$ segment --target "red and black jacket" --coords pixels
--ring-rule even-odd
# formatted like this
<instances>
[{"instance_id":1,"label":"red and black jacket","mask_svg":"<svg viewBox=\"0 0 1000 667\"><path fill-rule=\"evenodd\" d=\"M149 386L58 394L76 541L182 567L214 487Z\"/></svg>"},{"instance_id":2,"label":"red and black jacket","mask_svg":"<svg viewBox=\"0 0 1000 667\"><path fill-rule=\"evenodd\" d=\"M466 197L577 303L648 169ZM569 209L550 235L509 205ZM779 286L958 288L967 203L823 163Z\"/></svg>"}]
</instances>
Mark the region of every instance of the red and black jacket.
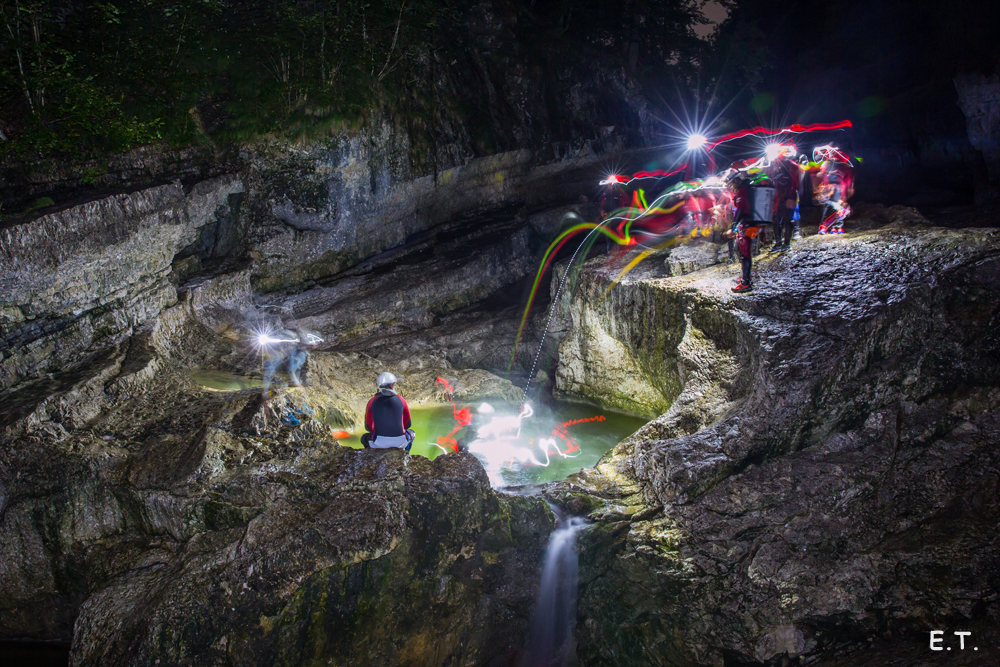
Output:
<instances>
[{"instance_id":1,"label":"red and black jacket","mask_svg":"<svg viewBox=\"0 0 1000 667\"><path fill-rule=\"evenodd\" d=\"M371 398L366 406L365 417L365 425L367 430L377 436L391 437L404 435L406 430L411 427L411 417L407 403L402 397L395 394L386 395L380 392Z\"/></svg>"},{"instance_id":2,"label":"red and black jacket","mask_svg":"<svg viewBox=\"0 0 1000 667\"><path fill-rule=\"evenodd\" d=\"M751 210L750 189L748 183L744 182L739 185L733 197L734 217L734 222L738 223L743 222L748 222L752 219Z\"/></svg>"}]
</instances>

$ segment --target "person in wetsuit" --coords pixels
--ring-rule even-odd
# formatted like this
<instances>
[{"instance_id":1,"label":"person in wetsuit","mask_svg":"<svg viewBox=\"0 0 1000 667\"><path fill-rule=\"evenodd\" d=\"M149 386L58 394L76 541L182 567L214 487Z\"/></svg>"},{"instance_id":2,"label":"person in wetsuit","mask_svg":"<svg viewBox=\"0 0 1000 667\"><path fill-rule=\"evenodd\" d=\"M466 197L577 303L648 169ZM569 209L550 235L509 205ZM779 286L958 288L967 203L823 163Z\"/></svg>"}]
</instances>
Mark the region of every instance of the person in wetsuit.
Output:
<instances>
[{"instance_id":1,"label":"person in wetsuit","mask_svg":"<svg viewBox=\"0 0 1000 667\"><path fill-rule=\"evenodd\" d=\"M843 222L852 213L847 201L853 194L854 176L850 158L833 146L824 146L813 149L813 160L805 169L809 174L813 189L813 202L824 207L818 230L819 234L835 233L844 234Z\"/></svg>"},{"instance_id":2,"label":"person in wetsuit","mask_svg":"<svg viewBox=\"0 0 1000 667\"><path fill-rule=\"evenodd\" d=\"M774 245L769 252L787 252L790 248L794 227L793 217L798 203L798 192L800 185L800 170L797 163L787 154L782 154L771 163L767 173L776 190L775 196L773 217Z\"/></svg>"},{"instance_id":3,"label":"person in wetsuit","mask_svg":"<svg viewBox=\"0 0 1000 667\"><path fill-rule=\"evenodd\" d=\"M750 197L750 180L747 174L736 169L727 180L728 185L734 193L733 201L734 213L734 228L726 233L727 237L736 241L736 245L739 251L742 268L742 275L741 280L731 291L738 293L752 291L752 239L757 236L760 227L753 222L752 208Z\"/></svg>"},{"instance_id":4,"label":"person in wetsuit","mask_svg":"<svg viewBox=\"0 0 1000 667\"><path fill-rule=\"evenodd\" d=\"M411 429L411 419L409 408L405 400L397 394L394 388L397 381L396 376L388 372L382 372L377 379L378 392L368 402L365 413L365 425L367 432L361 436L362 445L366 448L376 448L381 449L397 447L409 451L415 435Z\"/></svg>"},{"instance_id":5,"label":"person in wetsuit","mask_svg":"<svg viewBox=\"0 0 1000 667\"><path fill-rule=\"evenodd\" d=\"M598 206L600 218L603 220L616 210L628 206L629 202L623 184L623 177L616 175L612 175L602 182L602 190L598 196Z\"/></svg>"},{"instance_id":6,"label":"person in wetsuit","mask_svg":"<svg viewBox=\"0 0 1000 667\"><path fill-rule=\"evenodd\" d=\"M819 233L827 232L840 234L844 233L843 222L852 212L847 201L853 193L853 172L849 162L835 161L825 162L822 174L823 176L824 209L820 225Z\"/></svg>"}]
</instances>

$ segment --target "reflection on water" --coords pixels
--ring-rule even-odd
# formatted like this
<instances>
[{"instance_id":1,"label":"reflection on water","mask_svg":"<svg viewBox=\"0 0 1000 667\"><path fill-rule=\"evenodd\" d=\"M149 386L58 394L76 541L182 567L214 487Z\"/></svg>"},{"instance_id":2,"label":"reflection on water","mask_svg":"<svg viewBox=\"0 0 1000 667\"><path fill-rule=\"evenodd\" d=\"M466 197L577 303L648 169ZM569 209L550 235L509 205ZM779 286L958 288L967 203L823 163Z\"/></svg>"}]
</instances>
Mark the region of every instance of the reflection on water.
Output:
<instances>
[{"instance_id":1,"label":"reflection on water","mask_svg":"<svg viewBox=\"0 0 1000 667\"><path fill-rule=\"evenodd\" d=\"M457 430L453 437L465 445L484 463L494 486L541 483L560 480L584 468L593 467L604 453L645 424L644 419L578 403L558 402L552 405L532 407L530 417L518 420L519 406L507 404L456 406L472 408L473 424ZM448 434L456 430L455 408L450 405L428 407L411 407L412 428L417 435L410 454L434 458L445 451L436 442L446 443ZM223 371L193 370L191 378L206 388L224 391L235 391L261 387L263 381ZM363 427L350 434L338 423L329 422L341 444L348 447L361 448L360 437Z\"/></svg>"},{"instance_id":2,"label":"reflection on water","mask_svg":"<svg viewBox=\"0 0 1000 667\"><path fill-rule=\"evenodd\" d=\"M532 460L525 463L508 459L497 462L488 452L489 443L473 447L474 451L485 452L487 456L481 456L495 485L512 485L542 483L560 480L584 468L593 467L606 452L645 424L645 419L578 403L556 402L550 406L536 406L532 417L521 421L519 441L533 452ZM498 414L517 414L517 406L495 406ZM551 443L547 458L538 445L547 441ZM537 465L533 461L538 460L544 463L548 457L548 466Z\"/></svg>"},{"instance_id":3,"label":"reflection on water","mask_svg":"<svg viewBox=\"0 0 1000 667\"><path fill-rule=\"evenodd\" d=\"M484 442L473 444L472 451L484 462L495 485L516 485L557 481L584 468L592 466L613 446L633 433L646 423L644 419L578 403L558 402L551 406L538 406L531 418L522 420L519 438L514 425L516 442L537 454L537 459L544 463L548 459L548 466L517 462L511 454L511 447ZM435 443L438 437L448 434L455 425L452 405L431 407L411 407L411 416L416 437L411 454L434 458L444 452ZM495 413L477 414L474 423L458 435L466 444L473 443L476 437L475 429L491 422L496 414L501 419L517 418L518 405L494 404ZM547 458L536 444L544 439L555 439L562 452L570 448L558 437L552 438L553 429L562 424L579 421L561 430L570 436L578 449L563 456L551 449ZM339 440L343 446L361 448L360 431Z\"/></svg>"}]
</instances>

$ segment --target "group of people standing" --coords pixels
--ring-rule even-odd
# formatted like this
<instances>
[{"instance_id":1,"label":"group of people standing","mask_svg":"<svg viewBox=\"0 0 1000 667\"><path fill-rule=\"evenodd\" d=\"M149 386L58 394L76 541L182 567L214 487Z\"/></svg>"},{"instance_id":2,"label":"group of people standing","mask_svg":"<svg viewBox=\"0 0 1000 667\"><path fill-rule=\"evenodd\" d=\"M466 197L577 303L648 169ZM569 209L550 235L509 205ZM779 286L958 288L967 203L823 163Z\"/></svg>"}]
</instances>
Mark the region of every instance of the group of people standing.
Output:
<instances>
[{"instance_id":1,"label":"group of people standing","mask_svg":"<svg viewBox=\"0 0 1000 667\"><path fill-rule=\"evenodd\" d=\"M854 169L851 159L834 146L819 146L812 151L812 159L805 155L797 156L795 145L771 143L764 156L734 162L728 170L714 176L677 183L661 194L647 207L644 191L640 188L630 195L626 189L630 183L658 177L657 173L641 172L630 179L615 174L601 182L603 189L596 199L601 220L619 233L630 233L646 246L655 247L656 242L686 236L697 238L718 229L730 241L730 259L735 259L738 248L743 270L741 281L732 291L744 292L752 290L752 257L759 252L768 226L774 235L771 253L788 252L793 239L801 238L799 215L800 200L809 184L813 203L823 209L817 233L844 233L843 222L852 212L846 201L853 195ZM627 235L622 243L624 248L629 247Z\"/></svg>"},{"instance_id":2,"label":"group of people standing","mask_svg":"<svg viewBox=\"0 0 1000 667\"><path fill-rule=\"evenodd\" d=\"M853 168L848 157L830 145L814 149L812 161L804 157L796 161L793 146L777 146L776 150L763 161L735 163L727 173L726 181L733 194L733 225L726 234L739 250L742 267L741 279L732 291L738 293L752 291L752 258L760 244L758 237L770 224L775 242L769 252L788 252L793 238L800 238L799 206L805 178L809 178L815 204L823 207L818 234L844 233L843 222L852 213L847 201L853 193Z\"/></svg>"}]
</instances>

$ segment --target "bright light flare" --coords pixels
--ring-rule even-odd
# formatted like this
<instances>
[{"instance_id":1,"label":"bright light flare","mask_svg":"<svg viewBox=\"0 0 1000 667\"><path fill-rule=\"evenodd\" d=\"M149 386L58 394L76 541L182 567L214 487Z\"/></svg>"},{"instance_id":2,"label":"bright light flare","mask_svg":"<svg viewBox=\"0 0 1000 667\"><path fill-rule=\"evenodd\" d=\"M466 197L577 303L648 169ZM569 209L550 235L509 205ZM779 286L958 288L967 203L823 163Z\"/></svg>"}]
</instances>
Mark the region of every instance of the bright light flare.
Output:
<instances>
[{"instance_id":1,"label":"bright light flare","mask_svg":"<svg viewBox=\"0 0 1000 667\"><path fill-rule=\"evenodd\" d=\"M534 417L533 407L526 402L517 414L496 414L496 409L488 403L482 403L476 411L482 416L490 415L490 421L476 428L474 440L468 443L468 451L480 459L494 487L505 484L501 474L504 469L526 467L548 467L554 460L574 458L582 453L579 444L569 432L569 428L581 424L606 421L604 415L576 419L554 424L550 434L541 437L523 432L524 421ZM459 409L455 406L456 428L446 436L437 438L432 444L444 454L459 450L454 436L458 430L472 423L472 414L469 408ZM448 390L450 383L439 377L438 381ZM549 427L537 423L532 431Z\"/></svg>"},{"instance_id":2,"label":"bright light flare","mask_svg":"<svg viewBox=\"0 0 1000 667\"><path fill-rule=\"evenodd\" d=\"M634 181L646 179L660 179L670 177L678 174L682 172L688 167L687 163L668 171L664 170L646 171L641 171L637 172L630 177L618 174L610 175L605 180L600 181L600 185L607 185L614 184L629 185Z\"/></svg>"},{"instance_id":3,"label":"bright light flare","mask_svg":"<svg viewBox=\"0 0 1000 667\"><path fill-rule=\"evenodd\" d=\"M772 162L782 157L786 156L793 159L796 155L796 150L794 145L777 143L768 143L765 147L765 156L768 161Z\"/></svg>"},{"instance_id":4,"label":"bright light flare","mask_svg":"<svg viewBox=\"0 0 1000 667\"><path fill-rule=\"evenodd\" d=\"M707 142L707 138L703 135L699 133L694 133L689 135L686 142L687 149L690 151L698 150L704 147Z\"/></svg>"},{"instance_id":5,"label":"bright light flare","mask_svg":"<svg viewBox=\"0 0 1000 667\"><path fill-rule=\"evenodd\" d=\"M520 430L522 420L533 416L533 410L529 403L525 403L520 415L510 416L494 416L489 423L478 429L477 433L478 439L487 439L492 438L501 439L509 437L516 437Z\"/></svg>"},{"instance_id":6,"label":"bright light flare","mask_svg":"<svg viewBox=\"0 0 1000 667\"><path fill-rule=\"evenodd\" d=\"M260 347L264 347L275 344L284 343L298 343L299 339L296 338L292 339L283 339L275 338L266 333L262 333L257 335L257 342Z\"/></svg>"},{"instance_id":7,"label":"bright light flare","mask_svg":"<svg viewBox=\"0 0 1000 667\"><path fill-rule=\"evenodd\" d=\"M553 429L553 435L568 441L568 446L564 449L560 448L554 437L540 438L537 442L521 434L523 420L531 418L534 413L530 404L525 403L518 415L497 415L477 430L475 440L470 443L468 449L482 461L493 486L503 486L502 469L514 465L547 467L555 457L572 458L578 455L579 448L568 435L563 424Z\"/></svg>"}]
</instances>

